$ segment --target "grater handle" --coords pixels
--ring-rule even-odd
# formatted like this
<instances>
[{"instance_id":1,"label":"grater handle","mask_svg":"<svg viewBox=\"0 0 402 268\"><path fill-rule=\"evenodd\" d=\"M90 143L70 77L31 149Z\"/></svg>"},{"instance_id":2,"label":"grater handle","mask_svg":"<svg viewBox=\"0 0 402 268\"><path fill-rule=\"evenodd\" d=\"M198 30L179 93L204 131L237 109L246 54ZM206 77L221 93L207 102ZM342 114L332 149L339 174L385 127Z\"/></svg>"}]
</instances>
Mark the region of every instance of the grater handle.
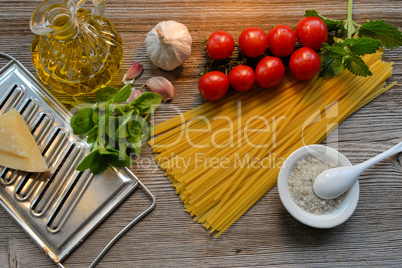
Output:
<instances>
[{"instance_id":1,"label":"grater handle","mask_svg":"<svg viewBox=\"0 0 402 268\"><path fill-rule=\"evenodd\" d=\"M150 198L152 200L152 204L145 210L122 229L119 233L115 235L103 249L94 260L89 267L89 268L93 268L114 244L117 240L121 237L132 227L141 219L151 211L153 210L156 205L156 199L152 193L138 180L138 182L141 187Z\"/></svg>"}]
</instances>

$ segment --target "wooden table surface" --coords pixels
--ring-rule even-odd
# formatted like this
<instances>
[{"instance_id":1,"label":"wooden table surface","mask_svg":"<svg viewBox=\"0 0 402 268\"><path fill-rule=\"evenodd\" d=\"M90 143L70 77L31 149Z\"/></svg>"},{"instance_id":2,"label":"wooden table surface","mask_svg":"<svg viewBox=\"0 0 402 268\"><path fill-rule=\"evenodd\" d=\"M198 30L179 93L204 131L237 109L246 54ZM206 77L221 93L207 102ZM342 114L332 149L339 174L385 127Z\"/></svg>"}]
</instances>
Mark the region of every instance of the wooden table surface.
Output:
<instances>
[{"instance_id":1,"label":"wooden table surface","mask_svg":"<svg viewBox=\"0 0 402 268\"><path fill-rule=\"evenodd\" d=\"M353 266L364 267L399 267L402 263L402 175L393 159L385 160L363 173L360 180L361 194L357 209L348 221L334 229L323 230L307 227L290 216L281 204L276 186L267 194L220 237L215 238L183 210L183 206L171 185L152 161L154 156L148 146L144 146L144 152L132 168L135 173L157 198L157 207L133 228L127 232L101 260L97 267L235 267L298 266L320 267L324 266L341 267ZM171 105L186 111L204 102L197 90L199 74L206 59L202 44L204 39L215 30L226 30L236 38L245 27L256 26L268 31L272 25L283 24L294 26L302 17L306 9L314 9L325 16L336 19L347 19L347 0L329 0L315 1L309 0L289 1L249 0L245 1L223 0L107 0L106 16L114 22L123 39L124 47L124 57L122 69L112 84L120 86L119 81L134 59L144 63L144 72L134 85L140 88L151 76L162 75L171 80L176 88L176 97L172 103L163 105L156 114L156 121L161 122L173 115ZM386 52L383 59L395 62L393 76L388 80L399 84L345 120L335 132L330 135L324 143L339 149L355 164L363 161L387 149L402 140L402 48ZM157 23L164 20L174 20L186 24L193 38L192 54L182 67L170 72L163 71L153 66L147 57L144 45L145 35ZM29 28L29 19L39 0L0 0L0 51L12 55L36 75L31 62L30 46L33 36ZM55 265L2 207L0 213L0 267L55 267ZM142 191L136 191L109 217L63 262L66 267L86 267L117 232L126 225L145 202ZM402 0L355 0L353 20L361 24L370 19L382 19L402 29Z\"/></svg>"}]
</instances>

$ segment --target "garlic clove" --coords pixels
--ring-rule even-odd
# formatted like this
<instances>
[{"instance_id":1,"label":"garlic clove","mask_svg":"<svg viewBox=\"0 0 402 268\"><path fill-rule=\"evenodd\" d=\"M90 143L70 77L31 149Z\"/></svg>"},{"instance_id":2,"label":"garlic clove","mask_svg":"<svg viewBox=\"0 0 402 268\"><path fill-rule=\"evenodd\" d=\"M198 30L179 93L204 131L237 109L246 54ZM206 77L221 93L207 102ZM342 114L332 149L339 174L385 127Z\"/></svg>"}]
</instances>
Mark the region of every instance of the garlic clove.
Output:
<instances>
[{"instance_id":1,"label":"garlic clove","mask_svg":"<svg viewBox=\"0 0 402 268\"><path fill-rule=\"evenodd\" d=\"M150 91L162 95L162 101L165 102L174 98L175 89L172 83L164 77L162 76L156 76L158 77L153 77L147 80L146 84Z\"/></svg>"},{"instance_id":2,"label":"garlic clove","mask_svg":"<svg viewBox=\"0 0 402 268\"><path fill-rule=\"evenodd\" d=\"M142 73L143 69L143 65L140 63L136 61L134 61L124 76L122 81L126 84L129 83L133 83L135 79L136 78Z\"/></svg>"},{"instance_id":3,"label":"garlic clove","mask_svg":"<svg viewBox=\"0 0 402 268\"><path fill-rule=\"evenodd\" d=\"M133 88L132 86L132 91L130 96L127 101L129 103L130 103L140 95L143 93L139 90L135 90L134 86Z\"/></svg>"}]
</instances>

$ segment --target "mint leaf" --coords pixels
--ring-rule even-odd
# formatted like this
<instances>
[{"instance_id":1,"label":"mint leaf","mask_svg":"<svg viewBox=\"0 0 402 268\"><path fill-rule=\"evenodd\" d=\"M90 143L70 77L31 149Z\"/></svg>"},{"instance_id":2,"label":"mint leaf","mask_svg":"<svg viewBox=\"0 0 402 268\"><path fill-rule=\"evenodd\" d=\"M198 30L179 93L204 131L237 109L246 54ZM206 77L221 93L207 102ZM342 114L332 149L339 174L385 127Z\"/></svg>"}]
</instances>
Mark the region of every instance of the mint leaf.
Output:
<instances>
[{"instance_id":1,"label":"mint leaf","mask_svg":"<svg viewBox=\"0 0 402 268\"><path fill-rule=\"evenodd\" d=\"M373 74L372 73L369 69L369 68L360 56L356 55L350 55L352 56L346 59L348 60L345 61L347 69L353 74L360 76L367 77L365 76L370 76Z\"/></svg>"},{"instance_id":2,"label":"mint leaf","mask_svg":"<svg viewBox=\"0 0 402 268\"><path fill-rule=\"evenodd\" d=\"M306 10L304 16L307 17L318 17L326 24L328 31L328 32L341 30L341 33L344 34L347 30L344 25L344 21L342 20L332 20L324 17L318 14L318 12L314 10Z\"/></svg>"},{"instance_id":3,"label":"mint leaf","mask_svg":"<svg viewBox=\"0 0 402 268\"><path fill-rule=\"evenodd\" d=\"M336 59L343 56L347 55L348 51L347 51L342 43L336 43L331 46L327 43L323 43L322 46L321 50L323 54L324 55L328 58L331 58Z\"/></svg>"},{"instance_id":4,"label":"mint leaf","mask_svg":"<svg viewBox=\"0 0 402 268\"><path fill-rule=\"evenodd\" d=\"M383 46L387 48L392 49L402 46L402 33L398 29L398 27L385 23L384 20L371 20L364 24L359 28L358 33L359 37L366 37L375 39L380 40Z\"/></svg>"},{"instance_id":5,"label":"mint leaf","mask_svg":"<svg viewBox=\"0 0 402 268\"><path fill-rule=\"evenodd\" d=\"M328 44L323 44L322 49L322 53L324 57L322 68L319 75L322 77L328 77L336 75L342 72L345 68L355 75L364 76L373 75L365 63L360 57L360 55L369 54L376 52L380 45L378 41L370 39L365 38L361 38L362 40L351 38L343 41L336 40L338 41L331 46Z\"/></svg>"},{"instance_id":6,"label":"mint leaf","mask_svg":"<svg viewBox=\"0 0 402 268\"><path fill-rule=\"evenodd\" d=\"M381 42L379 40L375 40L370 38L365 38L361 37L363 38L356 38L358 39L353 38L347 39L342 43L343 46L347 46L349 50L357 55L363 56L362 55L375 53L381 46Z\"/></svg>"},{"instance_id":7,"label":"mint leaf","mask_svg":"<svg viewBox=\"0 0 402 268\"><path fill-rule=\"evenodd\" d=\"M337 58L329 58L324 56L324 60L323 63L322 68L319 74L320 77L331 77L341 73L344 71L345 67L343 64L342 58L341 56Z\"/></svg>"}]
</instances>

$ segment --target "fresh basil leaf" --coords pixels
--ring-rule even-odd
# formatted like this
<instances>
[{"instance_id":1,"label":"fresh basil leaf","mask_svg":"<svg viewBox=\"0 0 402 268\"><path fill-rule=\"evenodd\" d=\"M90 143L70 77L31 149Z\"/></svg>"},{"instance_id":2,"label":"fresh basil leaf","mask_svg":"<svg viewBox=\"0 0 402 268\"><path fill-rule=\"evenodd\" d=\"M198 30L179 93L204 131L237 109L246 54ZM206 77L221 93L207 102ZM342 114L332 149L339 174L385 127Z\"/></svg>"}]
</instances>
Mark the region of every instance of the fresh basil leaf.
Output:
<instances>
[{"instance_id":1,"label":"fresh basil leaf","mask_svg":"<svg viewBox=\"0 0 402 268\"><path fill-rule=\"evenodd\" d=\"M108 122L105 126L105 131L107 136L113 140L115 141L119 141L118 140L116 136L116 132L119 126L119 118L121 117L111 116L110 115Z\"/></svg>"},{"instance_id":2,"label":"fresh basil leaf","mask_svg":"<svg viewBox=\"0 0 402 268\"><path fill-rule=\"evenodd\" d=\"M119 157L114 156L116 155L110 155L112 156L108 156L108 162L113 166L118 168L122 168L129 167L132 165L132 161L130 157L127 155L125 155L125 157L123 159Z\"/></svg>"},{"instance_id":3,"label":"fresh basil leaf","mask_svg":"<svg viewBox=\"0 0 402 268\"><path fill-rule=\"evenodd\" d=\"M128 140L130 143L129 149L130 147L136 155L140 155L141 151L142 143L142 141L140 137L135 138L129 137Z\"/></svg>"},{"instance_id":4,"label":"fresh basil leaf","mask_svg":"<svg viewBox=\"0 0 402 268\"><path fill-rule=\"evenodd\" d=\"M93 174L98 174L102 172L110 165L121 168L130 166L132 163L130 156L126 154L128 149L139 155L141 153L142 139L147 139L152 131L151 114L161 102L162 96L158 94L149 92L141 94L141 98L137 98L132 103L122 104L131 94L131 85L126 85L119 91L112 87L107 87L100 89L97 93L98 102L94 104L87 103L76 108L81 108L77 112L71 119L70 123L75 133L86 134L87 142L91 145L90 152L79 165L77 169L83 171L89 168ZM147 114L144 118L141 116Z\"/></svg>"},{"instance_id":5,"label":"fresh basil leaf","mask_svg":"<svg viewBox=\"0 0 402 268\"><path fill-rule=\"evenodd\" d=\"M136 120L130 120L127 125L128 132L129 134L132 138L136 138L141 135L141 134L143 130L143 124L140 122Z\"/></svg>"},{"instance_id":6,"label":"fresh basil leaf","mask_svg":"<svg viewBox=\"0 0 402 268\"><path fill-rule=\"evenodd\" d=\"M119 142L119 149L120 153L125 152L123 153L127 153L127 149L130 145L130 144L127 140L123 140Z\"/></svg>"},{"instance_id":7,"label":"fresh basil leaf","mask_svg":"<svg viewBox=\"0 0 402 268\"><path fill-rule=\"evenodd\" d=\"M366 37L374 39L380 40L383 46L387 48L392 49L402 46L402 32L398 30L398 27L388 24L383 20L371 20L364 24L359 28L358 33L359 37Z\"/></svg>"},{"instance_id":8,"label":"fresh basil leaf","mask_svg":"<svg viewBox=\"0 0 402 268\"><path fill-rule=\"evenodd\" d=\"M93 163L93 165L89 168L91 172L95 175L96 175L101 173L109 167L108 162L101 156L97 161Z\"/></svg>"},{"instance_id":9,"label":"fresh basil leaf","mask_svg":"<svg viewBox=\"0 0 402 268\"><path fill-rule=\"evenodd\" d=\"M148 140L151 136L153 132L153 124L150 122L145 122L144 126L143 124L143 128L142 135L143 133L142 141L144 141Z\"/></svg>"},{"instance_id":10,"label":"fresh basil leaf","mask_svg":"<svg viewBox=\"0 0 402 268\"><path fill-rule=\"evenodd\" d=\"M119 117L119 120L121 120L122 122L118 124L118 128L117 128L115 136L120 140L126 138L128 135L127 127L127 123L132 119L133 110L131 111L130 111L124 115L124 119L122 120L121 119L121 117Z\"/></svg>"},{"instance_id":11,"label":"fresh basil leaf","mask_svg":"<svg viewBox=\"0 0 402 268\"><path fill-rule=\"evenodd\" d=\"M94 123L98 123L99 121L100 111L96 109L95 111L95 109L93 110L92 119Z\"/></svg>"},{"instance_id":12,"label":"fresh basil leaf","mask_svg":"<svg viewBox=\"0 0 402 268\"><path fill-rule=\"evenodd\" d=\"M78 164L77 170L81 171L85 171L86 169L90 169L92 166L96 164L100 157L100 154L98 150L93 150L83 159L79 165Z\"/></svg>"},{"instance_id":13,"label":"fresh basil leaf","mask_svg":"<svg viewBox=\"0 0 402 268\"><path fill-rule=\"evenodd\" d=\"M99 106L100 113L105 115L106 116L111 116L113 114L114 110L114 108L113 99L108 99L110 100L99 102L98 108Z\"/></svg>"},{"instance_id":14,"label":"fresh basil leaf","mask_svg":"<svg viewBox=\"0 0 402 268\"><path fill-rule=\"evenodd\" d=\"M116 103L124 102L125 101L130 97L131 93L131 86L128 82L123 88L119 90L113 98L113 102Z\"/></svg>"},{"instance_id":15,"label":"fresh basil leaf","mask_svg":"<svg viewBox=\"0 0 402 268\"><path fill-rule=\"evenodd\" d=\"M98 149L98 150L101 155L108 154L112 154L117 153L118 155L118 150L117 152L113 150L108 150L113 148L107 147L109 148L106 148L102 147Z\"/></svg>"},{"instance_id":16,"label":"fresh basil leaf","mask_svg":"<svg viewBox=\"0 0 402 268\"><path fill-rule=\"evenodd\" d=\"M128 167L132 164L132 160L131 159L125 152L126 151L120 151L113 148L107 148L100 151L101 155L101 159L102 157L105 162L107 162L113 166L120 168Z\"/></svg>"},{"instance_id":17,"label":"fresh basil leaf","mask_svg":"<svg viewBox=\"0 0 402 268\"><path fill-rule=\"evenodd\" d=\"M152 114L147 114L143 119L144 122L150 122L152 118Z\"/></svg>"},{"instance_id":18,"label":"fresh basil leaf","mask_svg":"<svg viewBox=\"0 0 402 268\"><path fill-rule=\"evenodd\" d=\"M109 123L109 117L107 117L104 115L103 115L99 117L98 130L98 139L97 139L100 144L105 144L106 142L106 130L107 126Z\"/></svg>"},{"instance_id":19,"label":"fresh basil leaf","mask_svg":"<svg viewBox=\"0 0 402 268\"><path fill-rule=\"evenodd\" d=\"M117 129L115 135L117 139L118 139L120 143L121 141L121 140L125 138L129 135L127 130L127 126L126 124L124 125L120 125Z\"/></svg>"},{"instance_id":20,"label":"fresh basil leaf","mask_svg":"<svg viewBox=\"0 0 402 268\"><path fill-rule=\"evenodd\" d=\"M86 96L84 98L84 102L87 103L96 103L97 101Z\"/></svg>"},{"instance_id":21,"label":"fresh basil leaf","mask_svg":"<svg viewBox=\"0 0 402 268\"><path fill-rule=\"evenodd\" d=\"M133 110L133 115L140 115L140 112L138 108L134 106L131 106L132 112Z\"/></svg>"},{"instance_id":22,"label":"fresh basil leaf","mask_svg":"<svg viewBox=\"0 0 402 268\"><path fill-rule=\"evenodd\" d=\"M139 110L140 114L146 114L153 113L162 101L162 96L159 94L150 92L146 92L139 95L136 99L132 100L134 101L130 104L135 107Z\"/></svg>"},{"instance_id":23,"label":"fresh basil leaf","mask_svg":"<svg viewBox=\"0 0 402 268\"><path fill-rule=\"evenodd\" d=\"M74 134L79 135L84 134L90 130L94 125L94 123L92 119L93 109L91 108L83 108L79 110L78 110L76 114L71 118L70 123L71 126Z\"/></svg>"},{"instance_id":24,"label":"fresh basil leaf","mask_svg":"<svg viewBox=\"0 0 402 268\"><path fill-rule=\"evenodd\" d=\"M70 125L73 129L73 133L74 132L75 120L77 117L75 114L71 117L70 121Z\"/></svg>"},{"instance_id":25,"label":"fresh basil leaf","mask_svg":"<svg viewBox=\"0 0 402 268\"><path fill-rule=\"evenodd\" d=\"M96 124L92 129L88 131L87 136L87 143L94 143L97 139L98 131L98 127Z\"/></svg>"},{"instance_id":26,"label":"fresh basil leaf","mask_svg":"<svg viewBox=\"0 0 402 268\"><path fill-rule=\"evenodd\" d=\"M123 125L127 124L131 119L132 121L133 115L134 110L132 110L124 114L124 118L122 123L120 124L125 124Z\"/></svg>"},{"instance_id":27,"label":"fresh basil leaf","mask_svg":"<svg viewBox=\"0 0 402 268\"><path fill-rule=\"evenodd\" d=\"M125 105L120 105L122 104L116 105L116 103L114 106L114 110L115 114L122 115L123 115L127 112L128 112L127 106Z\"/></svg>"},{"instance_id":28,"label":"fresh basil leaf","mask_svg":"<svg viewBox=\"0 0 402 268\"><path fill-rule=\"evenodd\" d=\"M116 95L118 91L117 89L113 87L108 86L100 89L96 92L96 96L98 101L105 101L110 99Z\"/></svg>"}]
</instances>

